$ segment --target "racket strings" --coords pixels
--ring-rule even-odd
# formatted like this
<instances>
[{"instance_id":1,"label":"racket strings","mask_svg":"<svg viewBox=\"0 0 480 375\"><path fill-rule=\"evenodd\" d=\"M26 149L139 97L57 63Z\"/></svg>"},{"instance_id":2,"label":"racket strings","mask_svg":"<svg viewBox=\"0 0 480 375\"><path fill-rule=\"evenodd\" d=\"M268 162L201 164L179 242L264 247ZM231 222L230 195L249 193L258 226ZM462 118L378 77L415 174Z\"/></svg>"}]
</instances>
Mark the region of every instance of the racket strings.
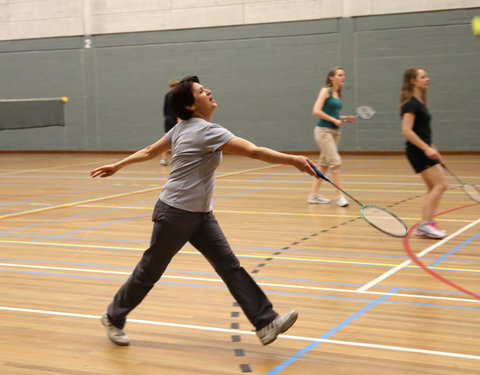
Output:
<instances>
[{"instance_id":1,"label":"racket strings","mask_svg":"<svg viewBox=\"0 0 480 375\"><path fill-rule=\"evenodd\" d=\"M442 162L442 167L461 184L463 190L469 198L477 202L480 202L480 192L477 186L473 184L464 182L455 174L444 164Z\"/></svg>"},{"instance_id":2,"label":"racket strings","mask_svg":"<svg viewBox=\"0 0 480 375\"><path fill-rule=\"evenodd\" d=\"M396 215L385 209L377 206L370 205L362 207L361 212L364 219L370 224L380 230L386 233L396 237L405 237L408 231L407 226Z\"/></svg>"},{"instance_id":3,"label":"racket strings","mask_svg":"<svg viewBox=\"0 0 480 375\"><path fill-rule=\"evenodd\" d=\"M473 200L477 202L480 202L480 192L477 187L471 184L463 184L462 187L465 193Z\"/></svg>"},{"instance_id":4,"label":"racket strings","mask_svg":"<svg viewBox=\"0 0 480 375\"><path fill-rule=\"evenodd\" d=\"M371 107L367 106L361 106L356 109L357 116L361 118L361 119L365 119L364 120L372 118L374 116L375 112Z\"/></svg>"}]
</instances>

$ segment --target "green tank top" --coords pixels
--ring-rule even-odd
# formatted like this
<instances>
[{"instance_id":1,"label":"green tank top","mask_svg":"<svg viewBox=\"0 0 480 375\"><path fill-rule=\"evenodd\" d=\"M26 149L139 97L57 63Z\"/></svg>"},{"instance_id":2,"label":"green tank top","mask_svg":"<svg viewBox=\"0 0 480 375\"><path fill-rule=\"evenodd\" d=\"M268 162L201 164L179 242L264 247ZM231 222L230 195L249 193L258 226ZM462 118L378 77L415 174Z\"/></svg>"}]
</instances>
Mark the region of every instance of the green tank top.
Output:
<instances>
[{"instance_id":1,"label":"green tank top","mask_svg":"<svg viewBox=\"0 0 480 375\"><path fill-rule=\"evenodd\" d=\"M322 111L331 116L337 119L340 119L340 111L343 105L343 101L332 96L330 96L325 102L322 108ZM339 127L329 121L322 119L318 119L317 126L330 128L334 129L338 129Z\"/></svg>"}]
</instances>

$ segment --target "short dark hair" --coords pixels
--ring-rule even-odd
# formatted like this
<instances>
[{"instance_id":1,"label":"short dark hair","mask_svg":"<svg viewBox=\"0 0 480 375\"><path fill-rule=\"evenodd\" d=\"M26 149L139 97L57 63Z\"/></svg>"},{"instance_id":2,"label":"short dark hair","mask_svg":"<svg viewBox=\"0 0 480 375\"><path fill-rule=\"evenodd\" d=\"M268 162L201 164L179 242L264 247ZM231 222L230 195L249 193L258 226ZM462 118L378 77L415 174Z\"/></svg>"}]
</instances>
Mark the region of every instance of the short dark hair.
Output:
<instances>
[{"instance_id":1,"label":"short dark hair","mask_svg":"<svg viewBox=\"0 0 480 375\"><path fill-rule=\"evenodd\" d=\"M170 99L170 106L174 114L178 117L183 120L187 120L193 117L193 111L187 109L186 106L190 106L194 104L194 97L192 87L194 82L199 83L199 80L197 76L187 76L181 80L173 90Z\"/></svg>"}]
</instances>

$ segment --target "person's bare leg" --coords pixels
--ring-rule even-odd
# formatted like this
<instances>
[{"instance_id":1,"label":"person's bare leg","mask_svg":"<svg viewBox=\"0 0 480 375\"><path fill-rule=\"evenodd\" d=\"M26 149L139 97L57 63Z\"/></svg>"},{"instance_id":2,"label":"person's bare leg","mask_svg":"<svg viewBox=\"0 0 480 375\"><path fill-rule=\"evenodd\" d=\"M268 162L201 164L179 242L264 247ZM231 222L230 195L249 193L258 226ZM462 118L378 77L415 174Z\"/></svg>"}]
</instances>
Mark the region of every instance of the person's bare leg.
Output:
<instances>
[{"instance_id":1,"label":"person's bare leg","mask_svg":"<svg viewBox=\"0 0 480 375\"><path fill-rule=\"evenodd\" d=\"M333 183L334 182L338 187L341 187L341 185L340 168L338 167L331 170ZM346 199L341 191L337 189L338 197L336 203L339 207L344 207L348 206L349 203L347 199Z\"/></svg>"},{"instance_id":2,"label":"person's bare leg","mask_svg":"<svg viewBox=\"0 0 480 375\"><path fill-rule=\"evenodd\" d=\"M446 176L440 164L438 164L421 172L420 174L427 187L427 194L425 195L421 211L421 216L422 222L427 222L431 221L438 207L443 194L448 187Z\"/></svg>"},{"instance_id":3,"label":"person's bare leg","mask_svg":"<svg viewBox=\"0 0 480 375\"><path fill-rule=\"evenodd\" d=\"M320 178L314 178L310 194L312 195L316 195L319 194L320 188L323 180ZM323 167L318 168L320 169L323 174L327 173L327 168Z\"/></svg>"},{"instance_id":4,"label":"person's bare leg","mask_svg":"<svg viewBox=\"0 0 480 375\"><path fill-rule=\"evenodd\" d=\"M307 202L313 204L326 204L330 203L330 200L326 198L319 195L320 188L322 183L322 179L320 178L314 178L312 186L311 191L308 197ZM328 168L323 167L319 167L322 172L322 173L326 173L328 169Z\"/></svg>"},{"instance_id":5,"label":"person's bare leg","mask_svg":"<svg viewBox=\"0 0 480 375\"><path fill-rule=\"evenodd\" d=\"M444 192L448 187L448 185L446 177L442 167L438 164L423 171L420 174L427 188L427 192L424 198L421 210L421 221L418 225L416 232L417 235L429 238L438 239L444 238L446 236L446 232L438 228L435 222L432 220L439 205L441 197L442 197Z\"/></svg>"}]
</instances>

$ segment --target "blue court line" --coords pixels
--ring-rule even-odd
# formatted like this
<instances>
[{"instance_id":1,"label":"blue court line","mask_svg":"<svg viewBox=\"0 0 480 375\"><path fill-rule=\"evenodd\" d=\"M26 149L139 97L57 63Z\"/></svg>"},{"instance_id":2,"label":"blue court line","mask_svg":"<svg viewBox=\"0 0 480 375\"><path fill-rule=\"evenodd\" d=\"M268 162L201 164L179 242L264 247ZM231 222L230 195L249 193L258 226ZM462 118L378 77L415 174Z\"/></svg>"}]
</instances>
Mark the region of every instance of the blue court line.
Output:
<instances>
[{"instance_id":1,"label":"blue court line","mask_svg":"<svg viewBox=\"0 0 480 375\"><path fill-rule=\"evenodd\" d=\"M23 227L11 229L7 231L0 232L2 234L22 229L29 228L36 226L47 225L56 222L65 221L71 219L87 216L110 211L122 209L124 207L133 207L144 204L148 202L156 202L156 200L149 200L138 203L127 205L122 207L105 209L92 212L80 215L72 216L61 219L53 220L48 222L38 223L31 225ZM127 218L122 220L114 221L102 224L97 226L89 227L78 230L55 235L53 236L48 236L38 237L37 241L43 241L48 240L54 238L64 238L69 235L105 226L112 225L131 220L133 220L151 215L151 213L147 214L134 217ZM254 190L251 190L231 195L223 197L215 198L214 201L231 198L239 195L248 194L255 191L259 191L262 189L258 189ZM152 209L153 212L153 206Z\"/></svg>"},{"instance_id":2,"label":"blue court line","mask_svg":"<svg viewBox=\"0 0 480 375\"><path fill-rule=\"evenodd\" d=\"M364 302L367 301L375 301L374 299L370 298L353 297L343 296L335 296L324 294L305 293L295 292L289 292L269 290L264 291L273 294L277 294L290 296L294 296L330 299L337 300L360 301ZM443 305L431 303L414 302L394 301L384 301L384 303L416 306L433 307L437 307L455 309L467 310L480 311L480 307L470 307L447 305ZM399 287L396 287L397 291L404 290ZM471 301L475 304L475 299ZM393 293L392 296L396 296Z\"/></svg>"},{"instance_id":3,"label":"blue court line","mask_svg":"<svg viewBox=\"0 0 480 375\"><path fill-rule=\"evenodd\" d=\"M221 197L215 198L213 200L214 202L235 197L252 193L262 191L267 189L251 189L253 190L248 190L238 193Z\"/></svg>"},{"instance_id":4,"label":"blue court line","mask_svg":"<svg viewBox=\"0 0 480 375\"><path fill-rule=\"evenodd\" d=\"M368 257L392 259L408 260L409 258L405 255L372 254L364 253L357 253L334 251L308 250L300 249L268 248L240 246L230 246L235 250L268 251L277 252L279 251L287 253L325 254L332 255ZM136 243L144 245L147 247L149 246L149 241L139 240L114 239L87 237L78 237L65 235L63 238L68 239L84 241L131 243ZM42 237L39 235L27 234L5 233L10 231L0 232L0 235L5 235L15 237L23 237L36 239ZM480 260L468 259L455 259L455 262L473 263L471 264L480 263ZM427 261L437 259L434 257L423 257L421 258ZM38 225L44 225L42 224L35 224L33 225L19 228L21 229ZM194 249L192 245L186 244L187 247ZM48 223L56 222L55 220ZM96 211L101 213L102 211Z\"/></svg>"},{"instance_id":5,"label":"blue court line","mask_svg":"<svg viewBox=\"0 0 480 375\"><path fill-rule=\"evenodd\" d=\"M55 235L51 236L45 236L37 238L37 242L43 241L55 238L64 238L69 235L83 232L89 230L111 225L114 225L123 222L137 219L142 217L146 217L151 215L151 213L147 214L138 216L115 221L110 222L95 226L85 228L78 230ZM111 211L121 209L119 208L112 208L108 209L92 212L86 214L74 216L67 218L60 219L42 223L38 223L30 226L26 226L26 228L33 226L37 226L49 224L55 222L64 221L69 219L81 217L103 212ZM251 190L227 196L223 197L215 198L214 201L216 201L250 193L262 190L263 189L258 189L254 190ZM143 202L125 206L130 207L142 204L147 201ZM5 232L16 231L20 229L17 228ZM4 232L0 232L1 235Z\"/></svg>"},{"instance_id":6,"label":"blue court line","mask_svg":"<svg viewBox=\"0 0 480 375\"><path fill-rule=\"evenodd\" d=\"M35 241L43 241L55 238L62 238L67 235L72 234L79 233L90 230L95 229L128 221L135 220L146 217L151 216L151 213L147 214L146 214L119 220L114 221L107 223L102 224L84 228L82 229L64 233L56 235L50 236L45 236L38 239Z\"/></svg>"},{"instance_id":7,"label":"blue court line","mask_svg":"<svg viewBox=\"0 0 480 375\"><path fill-rule=\"evenodd\" d=\"M0 258L0 261L21 262L31 263L48 264L74 266L99 267L117 269L123 269L131 271L135 267L120 266L96 264L66 262L54 261L32 260L9 258ZM268 280L287 282L300 282L310 284L346 286L359 287L364 284L347 283L326 281L320 281L300 279L269 277L263 277L259 275L255 275L254 280L263 280L270 281ZM208 276L219 276L214 272L187 271L183 270L171 270L167 269L164 274L175 273ZM463 293L458 291L448 291L414 288L403 288L401 290L406 291L429 292L434 292L438 293L463 295ZM385 286L377 285L372 288L381 289L389 289L393 287L389 286Z\"/></svg>"},{"instance_id":8,"label":"blue court line","mask_svg":"<svg viewBox=\"0 0 480 375\"><path fill-rule=\"evenodd\" d=\"M133 270L133 267L120 266L108 265L94 264L82 263L64 262L56 261L34 260L30 260L10 258L0 258L0 261L20 262L31 263L48 264L61 265L74 266L97 267L114 268L118 269L122 269Z\"/></svg>"},{"instance_id":9,"label":"blue court line","mask_svg":"<svg viewBox=\"0 0 480 375\"><path fill-rule=\"evenodd\" d=\"M69 196L74 195L80 193L91 192L93 191L104 190L111 187L98 187L96 188L92 188L80 190L69 193L61 194L49 195L30 199L21 201L7 202L0 203L0 206L4 206L16 204L20 204L24 203L33 202L50 198L59 197Z\"/></svg>"},{"instance_id":10,"label":"blue court line","mask_svg":"<svg viewBox=\"0 0 480 375\"><path fill-rule=\"evenodd\" d=\"M109 209L104 209L90 212L85 214L75 215L53 220L29 225L15 228L4 231L0 231L0 235L8 234L8 233L31 228L50 224L69 220L92 215L103 213L120 209L121 208L107 208ZM147 200L149 201L145 201L128 205L123 205L123 207L133 207L144 204L155 202L151 200ZM30 236L33 237L42 237L40 236Z\"/></svg>"},{"instance_id":11,"label":"blue court line","mask_svg":"<svg viewBox=\"0 0 480 375\"><path fill-rule=\"evenodd\" d=\"M49 243L35 242L31 242L24 245L43 246L61 247L70 248L82 248L85 247L81 245L67 244L61 243L55 244ZM125 251L142 252L146 249L137 249L116 247L114 249L99 245L89 245L85 248L97 249L109 251ZM290 261L310 263L314 263L337 264L338 261L331 260L333 261L326 260L318 261L311 259L286 259L276 258L275 261ZM391 268L393 265L371 264L358 264L360 263L342 261L341 264L344 265L348 265L360 267L366 267L364 266L374 267ZM480 273L480 270L450 269L442 269L442 271L449 272L472 273ZM237 257L243 259L249 259L253 256L245 255L240 255L236 254ZM19 244L14 241L2 241L4 243ZM198 256L202 254L193 252L190 255ZM255 257L256 260L261 258ZM100 225L99 227L104 225Z\"/></svg>"},{"instance_id":12,"label":"blue court line","mask_svg":"<svg viewBox=\"0 0 480 375\"><path fill-rule=\"evenodd\" d=\"M377 254L359 253L335 251L308 250L304 249L267 248L261 247L238 246L230 246L234 249L258 251L284 252L314 254L321 254L349 256L375 257L384 258L410 259L405 255L393 255ZM149 241L118 239L105 238L81 237L68 236L69 239L88 241L99 241L125 243L136 243L143 244L147 246L149 245ZM0 235L6 234L10 235L8 232L14 231L18 229L30 228L36 226L52 223L63 220L65 219L60 219L48 222L35 224L6 231L0 231ZM41 237L40 235L26 234L11 234L11 236L36 238ZM95 211L94 213L101 213L105 211ZM83 215L79 215L78 217L82 216L90 214L85 214ZM115 210L115 208L107 210ZM428 259L427 257L422 259Z\"/></svg>"},{"instance_id":13,"label":"blue court line","mask_svg":"<svg viewBox=\"0 0 480 375\"><path fill-rule=\"evenodd\" d=\"M89 198L87 203L91 203L89 202L93 200L96 201L111 198L116 198L120 194L134 194L140 192L142 192L142 190L130 190L130 191L122 193L111 194L98 197L94 198ZM85 203L88 199L81 199L83 200L78 200L74 201L66 202L59 204L53 204L42 207L42 209L57 208L64 208L68 205L74 205L77 203L81 204ZM31 209L25 209L23 210L17 211L4 213L0 216L5 215L9 215L25 213L32 211Z\"/></svg>"},{"instance_id":14,"label":"blue court line","mask_svg":"<svg viewBox=\"0 0 480 375\"><path fill-rule=\"evenodd\" d=\"M289 174L292 172L285 172L281 173L271 173L264 176L259 177L248 180L250 182L254 182L262 180L265 180L270 178L274 176L284 176Z\"/></svg>"},{"instance_id":15,"label":"blue court line","mask_svg":"<svg viewBox=\"0 0 480 375\"><path fill-rule=\"evenodd\" d=\"M140 240L116 239L109 238L111 239L88 237L84 237L66 236L63 238L68 239L85 241L106 242L115 242L127 244L132 243L140 244L146 247L150 246L148 241ZM13 237L31 238L34 243L36 238L41 238L43 235L28 234L14 233L0 233L0 237L1 235ZM27 227L22 227L19 229L23 229ZM102 213L101 210L97 212ZM58 221L62 221L61 219ZM51 223L56 221L52 221ZM44 225L43 224L38 225Z\"/></svg>"},{"instance_id":16,"label":"blue court line","mask_svg":"<svg viewBox=\"0 0 480 375\"><path fill-rule=\"evenodd\" d=\"M343 171L351 169L363 168L362 167L383 162L387 160L392 159L392 157L387 157L382 159L368 162L361 163L354 165L346 167L341 167L342 172ZM300 179L296 179L296 181L306 180L309 177L304 177ZM343 161L353 160L355 159L343 159Z\"/></svg>"},{"instance_id":17,"label":"blue court line","mask_svg":"<svg viewBox=\"0 0 480 375\"><path fill-rule=\"evenodd\" d=\"M79 275L66 274L56 273L47 273L31 271L22 271L4 270L0 270L0 272L14 273L29 274L47 276L57 276L77 278L88 279L98 279L105 280L122 281L126 281L126 278L106 277L99 276ZM185 286L206 288L213 289L228 289L224 286L208 285L196 284L192 284L173 282L162 281L155 284ZM67 284L61 284L65 286Z\"/></svg>"},{"instance_id":18,"label":"blue court line","mask_svg":"<svg viewBox=\"0 0 480 375\"><path fill-rule=\"evenodd\" d=\"M364 253L357 253L333 251L310 250L298 249L270 248L239 246L230 246L236 250L241 249L241 250L286 252L295 253L318 254L367 257L405 260L410 259L405 255L372 254ZM114 239L87 237L78 237L65 235L65 238L74 240L87 241L129 243L136 243L144 245L147 247L149 246L149 241L139 240ZM23 237L36 239L41 237L41 235L25 234L5 233L10 231L0 232L0 235L5 235L15 237ZM455 259L455 262L476 263L480 263L480 260L468 259ZM24 227L19 227L18 229L28 228L33 226L42 225L44 224L35 224ZM432 260L437 258L431 257L421 257L425 260ZM47 223L57 222L56 220ZM190 245L186 244L187 247L191 247L193 249ZM61 221L64 219L60 219L57 221ZM101 213L102 211L96 211Z\"/></svg>"},{"instance_id":19,"label":"blue court line","mask_svg":"<svg viewBox=\"0 0 480 375\"><path fill-rule=\"evenodd\" d=\"M350 323L388 298L392 294L396 292L399 288L392 288L389 292L373 301L368 305L363 308L345 320L341 323L331 329L323 335L318 338L319 340L326 339L330 337L344 327ZM304 348L266 374L267 375L273 375L278 373L306 354L317 346L321 344L321 342L313 342Z\"/></svg>"},{"instance_id":20,"label":"blue court line","mask_svg":"<svg viewBox=\"0 0 480 375\"><path fill-rule=\"evenodd\" d=\"M458 245L454 248L436 260L429 264L429 267L432 267L444 260L457 251L473 241L474 240L480 236L480 232L478 232L478 233L469 238L462 243Z\"/></svg>"},{"instance_id":21,"label":"blue court line","mask_svg":"<svg viewBox=\"0 0 480 375\"><path fill-rule=\"evenodd\" d=\"M371 298L367 298L342 296L335 296L324 294L305 293L277 291L274 290L264 289L264 293L301 297L305 297L329 299L350 301L371 302L377 301ZM83 275L68 274L48 272L12 270L0 270L0 272L23 274L30 274L44 276L49 276L66 277L88 279L107 280L120 281L125 282L127 278L99 276ZM384 303L397 304L418 306L455 309L476 311L480 311L480 308L460 306L435 304L431 303L410 302L388 301ZM210 288L228 290L225 285L211 285L176 282L170 282L161 280L156 283L156 285L171 285L204 288ZM393 288L396 290L403 290L400 288Z\"/></svg>"}]
</instances>

